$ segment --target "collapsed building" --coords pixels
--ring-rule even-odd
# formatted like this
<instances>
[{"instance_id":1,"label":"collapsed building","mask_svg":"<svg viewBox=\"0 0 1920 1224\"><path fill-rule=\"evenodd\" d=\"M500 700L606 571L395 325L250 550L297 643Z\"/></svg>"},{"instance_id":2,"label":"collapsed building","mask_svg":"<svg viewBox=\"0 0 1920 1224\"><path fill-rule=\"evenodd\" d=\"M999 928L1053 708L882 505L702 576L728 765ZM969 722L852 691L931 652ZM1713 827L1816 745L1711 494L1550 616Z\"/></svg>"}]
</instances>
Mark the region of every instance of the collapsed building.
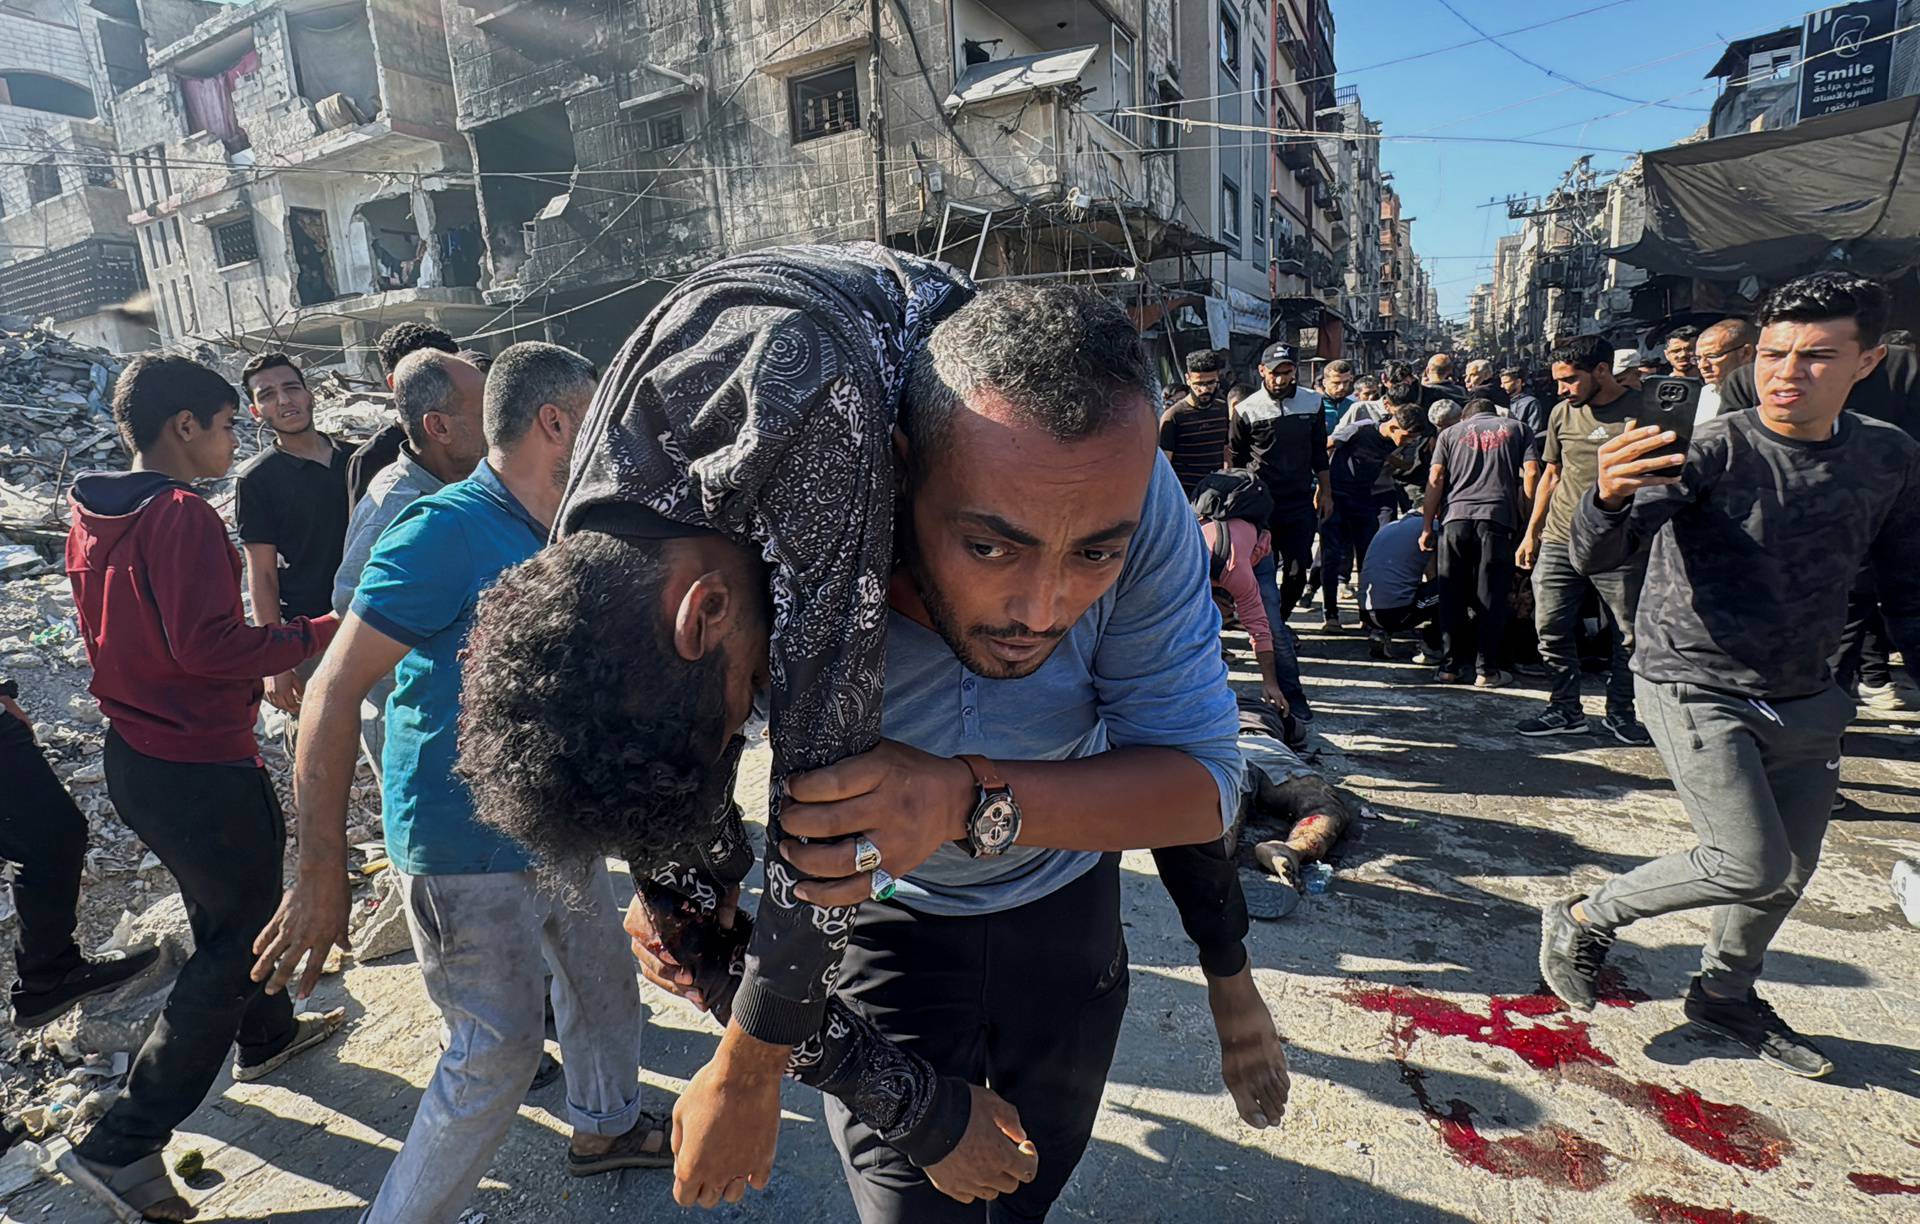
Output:
<instances>
[{"instance_id":1,"label":"collapsed building","mask_svg":"<svg viewBox=\"0 0 1920 1224\"><path fill-rule=\"evenodd\" d=\"M867 5L779 2L669 5L627 0L444 0L458 126L470 143L480 183L485 301L588 352L606 352L676 278L720 256L786 242L874 238L956 263L982 279L1061 278L1097 284L1131 301L1144 326L1172 325L1170 307L1220 244L1180 222L1171 126L1133 113L1177 78L1171 0L1132 5L1127 20L1083 0L883 0L872 31Z\"/></svg>"},{"instance_id":2,"label":"collapsed building","mask_svg":"<svg viewBox=\"0 0 1920 1224\"><path fill-rule=\"evenodd\" d=\"M371 343L385 327L407 320L437 323L458 334L481 330L494 313L484 302L478 206L468 143L454 126L454 99L439 9L407 0L261 0L235 7L194 3L192 25L155 23L154 0L141 0L147 35L146 76L115 93L113 111L133 229L147 270L159 332L168 344L284 345L317 364L338 361L371 373Z\"/></svg>"},{"instance_id":3,"label":"collapsed building","mask_svg":"<svg viewBox=\"0 0 1920 1224\"><path fill-rule=\"evenodd\" d=\"M144 322L116 308L145 286L116 162L116 147L102 101L110 96L117 60L109 61L100 49L126 50L115 23L105 13L70 0L9 0L0 6L0 314L34 321L49 319L80 342L119 351L140 347L153 339Z\"/></svg>"}]
</instances>

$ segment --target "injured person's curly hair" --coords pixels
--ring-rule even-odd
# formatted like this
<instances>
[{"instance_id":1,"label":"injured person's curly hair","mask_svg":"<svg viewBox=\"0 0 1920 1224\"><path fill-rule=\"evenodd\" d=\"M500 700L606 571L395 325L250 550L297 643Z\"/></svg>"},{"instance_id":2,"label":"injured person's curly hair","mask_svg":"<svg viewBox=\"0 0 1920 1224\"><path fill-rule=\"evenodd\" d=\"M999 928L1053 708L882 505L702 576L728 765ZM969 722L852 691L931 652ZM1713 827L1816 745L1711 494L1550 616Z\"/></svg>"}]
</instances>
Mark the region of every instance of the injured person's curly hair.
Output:
<instances>
[{"instance_id":1,"label":"injured person's curly hair","mask_svg":"<svg viewBox=\"0 0 1920 1224\"><path fill-rule=\"evenodd\" d=\"M456 773L470 788L479 820L530 849L544 865L558 867L610 853L646 864L683 854L711 838L715 822L727 812L735 753L720 753L727 740L723 650L690 663L675 651L661 603L665 570L656 541L638 542L589 530L549 546L503 575L480 599L463 659L464 683Z\"/></svg>"}]
</instances>

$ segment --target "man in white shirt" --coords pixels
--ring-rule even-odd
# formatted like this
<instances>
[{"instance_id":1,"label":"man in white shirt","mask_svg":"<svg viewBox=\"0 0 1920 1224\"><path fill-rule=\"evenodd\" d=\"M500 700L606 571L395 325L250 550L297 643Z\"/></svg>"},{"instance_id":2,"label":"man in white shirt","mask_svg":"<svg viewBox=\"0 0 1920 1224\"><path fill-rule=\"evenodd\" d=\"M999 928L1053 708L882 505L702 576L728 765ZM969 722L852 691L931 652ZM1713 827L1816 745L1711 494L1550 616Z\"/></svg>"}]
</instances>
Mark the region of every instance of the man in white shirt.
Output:
<instances>
[{"instance_id":1,"label":"man in white shirt","mask_svg":"<svg viewBox=\"0 0 1920 1224\"><path fill-rule=\"evenodd\" d=\"M1745 319L1729 318L1713 325L1701 333L1695 344L1695 358L1705 383L1696 412L1695 427L1718 416L1721 406L1721 384L1729 374L1755 361L1758 330Z\"/></svg>"}]
</instances>

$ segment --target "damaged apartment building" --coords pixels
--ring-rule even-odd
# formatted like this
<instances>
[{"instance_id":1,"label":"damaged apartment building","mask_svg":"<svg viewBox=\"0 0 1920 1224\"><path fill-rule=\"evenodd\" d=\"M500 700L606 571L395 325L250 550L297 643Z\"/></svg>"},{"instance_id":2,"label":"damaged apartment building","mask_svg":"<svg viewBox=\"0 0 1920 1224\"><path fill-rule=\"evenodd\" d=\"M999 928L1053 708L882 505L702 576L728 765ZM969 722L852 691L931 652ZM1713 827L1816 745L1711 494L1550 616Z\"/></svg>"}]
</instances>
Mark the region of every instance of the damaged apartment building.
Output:
<instances>
[{"instance_id":1,"label":"damaged apartment building","mask_svg":"<svg viewBox=\"0 0 1920 1224\"><path fill-rule=\"evenodd\" d=\"M119 308L145 284L130 225L105 103L116 83L125 80L125 44L108 14L74 0L5 0L0 3L0 314L36 322L47 318L82 342L120 351L142 347L154 338L144 322Z\"/></svg>"},{"instance_id":2,"label":"damaged apartment building","mask_svg":"<svg viewBox=\"0 0 1920 1224\"><path fill-rule=\"evenodd\" d=\"M627 0L444 0L457 113L480 175L486 300L592 353L614 346L673 279L726 254L789 242L873 238L956 263L981 279L1068 278L1100 285L1131 303L1144 327L1154 327L1219 243L1180 222L1172 100L1181 96L1172 0L839 0L721 0L677 5Z\"/></svg>"},{"instance_id":3,"label":"damaged apartment building","mask_svg":"<svg viewBox=\"0 0 1920 1224\"><path fill-rule=\"evenodd\" d=\"M183 0L138 0L146 38L145 76L115 91L112 108L132 228L145 263L158 329L168 344L284 345L313 362L341 361L364 374L373 372L372 343L386 326L407 320L434 322L459 335L480 331L495 314L485 303L480 219L468 143L458 131L440 9L416 0L261 0L234 7Z\"/></svg>"}]
</instances>

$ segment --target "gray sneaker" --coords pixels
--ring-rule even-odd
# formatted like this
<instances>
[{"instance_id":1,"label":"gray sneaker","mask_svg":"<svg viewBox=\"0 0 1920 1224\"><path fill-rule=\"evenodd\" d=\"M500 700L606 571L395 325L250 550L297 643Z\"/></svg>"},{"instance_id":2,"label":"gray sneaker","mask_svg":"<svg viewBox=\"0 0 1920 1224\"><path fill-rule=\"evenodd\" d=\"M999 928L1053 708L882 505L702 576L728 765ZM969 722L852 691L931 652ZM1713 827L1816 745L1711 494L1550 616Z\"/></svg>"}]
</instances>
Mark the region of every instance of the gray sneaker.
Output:
<instances>
[{"instance_id":1,"label":"gray sneaker","mask_svg":"<svg viewBox=\"0 0 1920 1224\"><path fill-rule=\"evenodd\" d=\"M1606 956L1614 941L1613 934L1582 925L1571 913L1572 905L1586 898L1574 897L1553 904L1543 911L1539 964L1542 977L1551 991L1571 1008L1584 1012L1593 1011L1596 1000L1595 983Z\"/></svg>"},{"instance_id":2,"label":"gray sneaker","mask_svg":"<svg viewBox=\"0 0 1920 1224\"><path fill-rule=\"evenodd\" d=\"M1683 1005L1683 1013L1694 1026L1744 1046L1769 1065L1806 1078L1823 1078L1835 1068L1831 1060L1810 1040L1791 1028L1766 1001L1750 988L1744 999L1716 998L1705 992L1697 976L1692 982Z\"/></svg>"},{"instance_id":3,"label":"gray sneaker","mask_svg":"<svg viewBox=\"0 0 1920 1224\"><path fill-rule=\"evenodd\" d=\"M1653 745L1652 738L1641 723L1630 715L1609 713L1603 720L1603 727L1620 742L1629 746L1646 747Z\"/></svg>"},{"instance_id":4,"label":"gray sneaker","mask_svg":"<svg viewBox=\"0 0 1920 1224\"><path fill-rule=\"evenodd\" d=\"M1584 713L1577 710L1570 711L1550 706L1538 716L1523 720L1515 726L1518 734L1528 737L1539 737L1570 734L1584 734L1589 731L1590 725Z\"/></svg>"}]
</instances>

